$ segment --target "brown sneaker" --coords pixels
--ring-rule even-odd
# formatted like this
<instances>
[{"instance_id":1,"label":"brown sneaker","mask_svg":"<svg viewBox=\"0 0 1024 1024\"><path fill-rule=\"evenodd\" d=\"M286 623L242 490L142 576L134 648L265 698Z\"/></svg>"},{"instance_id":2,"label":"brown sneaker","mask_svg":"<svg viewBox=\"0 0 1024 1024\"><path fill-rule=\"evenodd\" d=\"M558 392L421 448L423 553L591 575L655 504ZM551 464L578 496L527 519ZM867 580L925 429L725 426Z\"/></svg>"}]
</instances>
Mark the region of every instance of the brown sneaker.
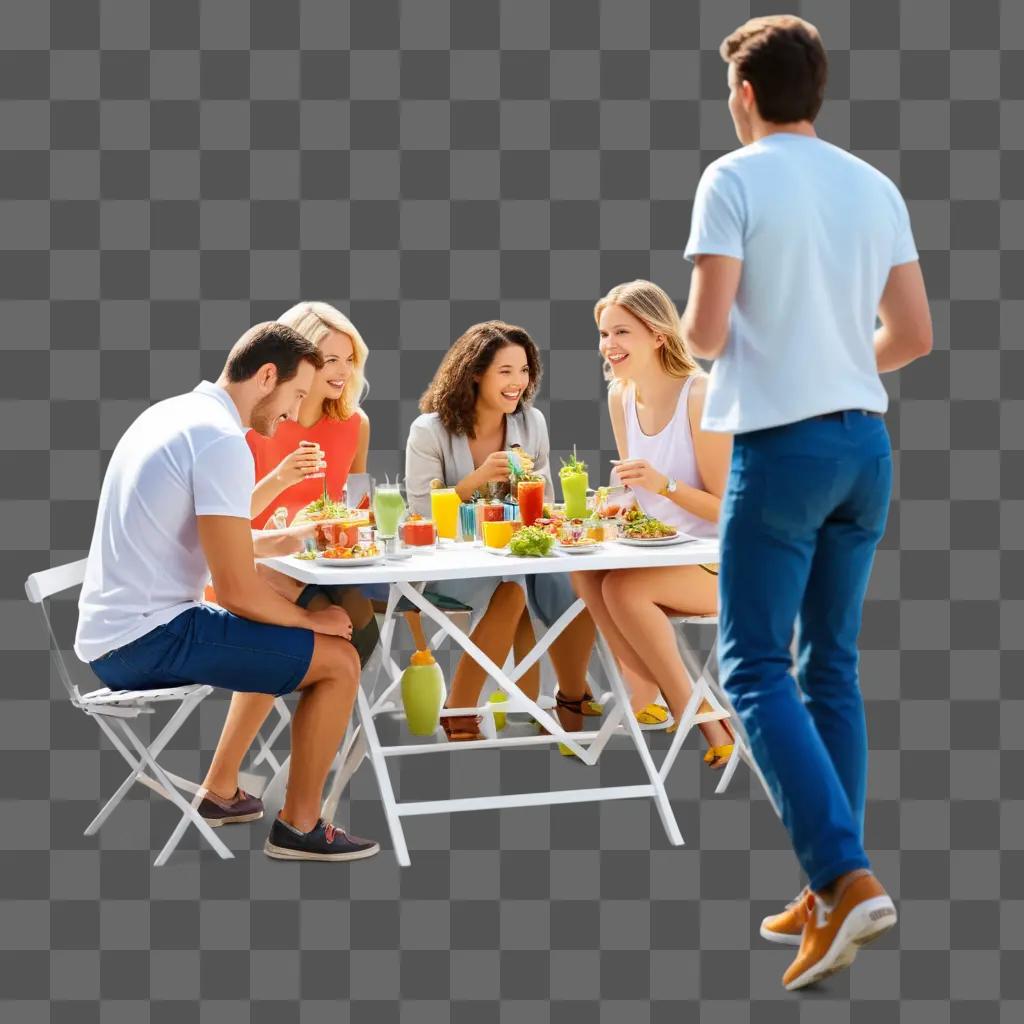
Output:
<instances>
[{"instance_id":1,"label":"brown sneaker","mask_svg":"<svg viewBox=\"0 0 1024 1024\"><path fill-rule=\"evenodd\" d=\"M870 872L856 877L840 892L834 905L830 907L812 892L806 898L808 914L797 957L784 974L782 980L786 989L792 991L814 983L850 965L861 946L875 939L896 924L897 916L893 902L877 879Z\"/></svg>"},{"instance_id":2,"label":"brown sneaker","mask_svg":"<svg viewBox=\"0 0 1024 1024\"><path fill-rule=\"evenodd\" d=\"M239 789L231 800L226 800L209 791L198 808L201 817L212 827L218 827L225 824L250 822L262 818L264 811L262 800Z\"/></svg>"},{"instance_id":3,"label":"brown sneaker","mask_svg":"<svg viewBox=\"0 0 1024 1024\"><path fill-rule=\"evenodd\" d=\"M760 935L770 942L795 946L800 946L803 929L808 917L807 898L809 890L805 888L795 899L788 903L783 911L777 914L768 916L763 919L760 926Z\"/></svg>"}]
</instances>

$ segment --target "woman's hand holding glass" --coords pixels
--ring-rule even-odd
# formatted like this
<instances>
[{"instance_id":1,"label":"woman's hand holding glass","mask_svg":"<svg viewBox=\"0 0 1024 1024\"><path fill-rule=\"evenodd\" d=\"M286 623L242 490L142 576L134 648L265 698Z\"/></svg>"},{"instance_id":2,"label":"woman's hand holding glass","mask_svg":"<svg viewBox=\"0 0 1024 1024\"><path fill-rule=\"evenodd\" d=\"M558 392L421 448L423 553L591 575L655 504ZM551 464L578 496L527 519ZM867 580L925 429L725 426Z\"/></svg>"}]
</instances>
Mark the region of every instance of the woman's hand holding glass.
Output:
<instances>
[{"instance_id":1,"label":"woman's hand holding glass","mask_svg":"<svg viewBox=\"0 0 1024 1024\"><path fill-rule=\"evenodd\" d=\"M312 474L323 470L326 466L326 461L321 458L322 454L319 448L306 445L302 445L283 459L274 472L275 479L281 484L282 488L286 488L302 481Z\"/></svg>"}]
</instances>

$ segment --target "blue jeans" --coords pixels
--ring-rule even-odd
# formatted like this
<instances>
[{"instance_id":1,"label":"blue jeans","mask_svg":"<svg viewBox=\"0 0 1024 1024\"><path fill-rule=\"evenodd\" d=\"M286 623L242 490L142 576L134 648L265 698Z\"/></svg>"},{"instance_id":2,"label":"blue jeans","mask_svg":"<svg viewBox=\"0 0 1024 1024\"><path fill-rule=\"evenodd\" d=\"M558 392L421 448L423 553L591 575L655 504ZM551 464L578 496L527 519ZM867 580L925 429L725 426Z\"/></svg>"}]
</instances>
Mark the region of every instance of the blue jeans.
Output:
<instances>
[{"instance_id":1,"label":"blue jeans","mask_svg":"<svg viewBox=\"0 0 1024 1024\"><path fill-rule=\"evenodd\" d=\"M723 684L748 734L753 753L775 797L798 858L813 889L822 889L846 871L870 866L862 844L867 775L867 734L858 677L857 636L875 548L884 532L892 480L892 457L883 419L852 411L736 436L720 521L721 539L719 655ZM790 671L794 624L797 628L797 689Z\"/></svg>"}]
</instances>

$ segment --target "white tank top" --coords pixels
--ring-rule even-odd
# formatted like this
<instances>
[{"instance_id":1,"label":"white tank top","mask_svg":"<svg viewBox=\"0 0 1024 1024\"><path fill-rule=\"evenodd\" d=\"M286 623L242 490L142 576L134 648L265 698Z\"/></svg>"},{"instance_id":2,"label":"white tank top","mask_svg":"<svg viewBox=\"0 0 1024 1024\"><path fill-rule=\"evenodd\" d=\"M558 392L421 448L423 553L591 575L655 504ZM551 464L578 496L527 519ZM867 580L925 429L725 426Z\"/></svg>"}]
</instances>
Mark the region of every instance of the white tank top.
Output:
<instances>
[{"instance_id":1,"label":"white tank top","mask_svg":"<svg viewBox=\"0 0 1024 1024\"><path fill-rule=\"evenodd\" d=\"M629 459L640 458L670 478L699 489L705 489L697 463L688 413L688 397L695 375L691 375L682 386L673 417L661 431L653 435L644 434L637 416L634 387L624 387L623 406ZM694 537L713 538L718 536L717 524L699 517L683 509L669 498L637 486L633 491L641 508L645 513L674 526L682 532Z\"/></svg>"}]
</instances>

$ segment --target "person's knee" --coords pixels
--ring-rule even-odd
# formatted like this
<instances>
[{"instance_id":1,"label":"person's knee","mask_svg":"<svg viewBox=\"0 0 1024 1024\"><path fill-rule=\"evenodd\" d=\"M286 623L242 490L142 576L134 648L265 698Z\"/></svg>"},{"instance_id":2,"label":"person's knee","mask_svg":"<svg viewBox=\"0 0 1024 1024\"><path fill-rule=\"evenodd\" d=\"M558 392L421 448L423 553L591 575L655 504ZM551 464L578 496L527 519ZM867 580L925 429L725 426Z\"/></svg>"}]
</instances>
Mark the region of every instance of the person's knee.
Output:
<instances>
[{"instance_id":1,"label":"person's knee","mask_svg":"<svg viewBox=\"0 0 1024 1024\"><path fill-rule=\"evenodd\" d=\"M609 605L619 605L623 602L631 599L635 596L632 592L634 588L632 582L627 574L623 572L610 572L601 583L601 592L604 599Z\"/></svg>"},{"instance_id":2,"label":"person's knee","mask_svg":"<svg viewBox=\"0 0 1024 1024\"><path fill-rule=\"evenodd\" d=\"M503 581L496 589L490 603L490 609L500 609L503 614L514 615L522 612L526 605L526 596L523 588L516 583L509 581Z\"/></svg>"},{"instance_id":3,"label":"person's knee","mask_svg":"<svg viewBox=\"0 0 1024 1024\"><path fill-rule=\"evenodd\" d=\"M341 637L322 635L317 635L317 660L319 668L314 681L318 684L331 685L343 687L353 687L358 684L360 673L360 666L358 654L351 642Z\"/></svg>"}]
</instances>

